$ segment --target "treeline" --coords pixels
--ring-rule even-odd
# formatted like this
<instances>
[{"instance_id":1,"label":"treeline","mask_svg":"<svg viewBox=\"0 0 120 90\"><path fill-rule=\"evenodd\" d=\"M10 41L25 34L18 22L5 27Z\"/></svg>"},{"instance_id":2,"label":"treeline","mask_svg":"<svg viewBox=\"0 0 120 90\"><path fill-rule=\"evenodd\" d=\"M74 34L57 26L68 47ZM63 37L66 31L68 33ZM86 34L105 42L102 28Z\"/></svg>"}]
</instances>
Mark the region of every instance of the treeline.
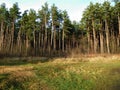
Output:
<instances>
[{"instance_id":1,"label":"treeline","mask_svg":"<svg viewBox=\"0 0 120 90\"><path fill-rule=\"evenodd\" d=\"M115 6L111 6L109 2L104 2L103 4L95 3L97 4L90 3L90 4L86 9L84 12L83 17L80 23L78 23L75 21L72 22L69 18L67 11L63 11L59 9L54 4L49 8L48 4L46 3L43 5L41 9L37 12L33 9L27 10L22 13L21 14L20 9L17 3L13 4L13 6L9 9L7 9L5 3L1 4L0 9L0 55L7 56L59 56L70 55L70 53L81 54L86 54L95 53L93 54L102 53L120 53L120 2L116 2Z\"/></svg>"},{"instance_id":2,"label":"treeline","mask_svg":"<svg viewBox=\"0 0 120 90\"><path fill-rule=\"evenodd\" d=\"M111 6L111 3L106 1L102 4L96 3L97 4L90 3L90 4L86 9L84 12L83 17L81 21L82 27L83 25L84 30L86 30L87 41L88 47L88 52L91 53L91 52L96 53L109 53L107 54L114 53L120 53L120 1L118 0L112 0L115 1L115 5L113 6Z\"/></svg>"}]
</instances>

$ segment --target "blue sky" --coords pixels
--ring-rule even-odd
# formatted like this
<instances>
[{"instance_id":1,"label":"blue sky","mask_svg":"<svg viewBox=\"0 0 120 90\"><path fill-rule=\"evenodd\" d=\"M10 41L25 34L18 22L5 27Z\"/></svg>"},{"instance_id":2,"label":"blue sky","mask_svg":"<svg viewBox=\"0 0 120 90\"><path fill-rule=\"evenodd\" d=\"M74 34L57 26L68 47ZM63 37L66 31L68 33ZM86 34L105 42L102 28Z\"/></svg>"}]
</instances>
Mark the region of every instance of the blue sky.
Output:
<instances>
[{"instance_id":1,"label":"blue sky","mask_svg":"<svg viewBox=\"0 0 120 90\"><path fill-rule=\"evenodd\" d=\"M49 7L54 3L59 9L63 10L67 10L68 13L71 20L74 21L72 20L80 21L80 20L82 16L82 14L85 9L89 4L91 2L96 3L94 2L99 2L101 3L105 1L106 0L0 0L0 4L5 3L6 3L6 7L10 8L11 6L12 8L13 3L18 2L19 7L22 13L23 11L28 9L29 10L31 8L37 11L40 9L41 9L41 5L44 5L45 2L48 2L49 6Z\"/></svg>"}]
</instances>

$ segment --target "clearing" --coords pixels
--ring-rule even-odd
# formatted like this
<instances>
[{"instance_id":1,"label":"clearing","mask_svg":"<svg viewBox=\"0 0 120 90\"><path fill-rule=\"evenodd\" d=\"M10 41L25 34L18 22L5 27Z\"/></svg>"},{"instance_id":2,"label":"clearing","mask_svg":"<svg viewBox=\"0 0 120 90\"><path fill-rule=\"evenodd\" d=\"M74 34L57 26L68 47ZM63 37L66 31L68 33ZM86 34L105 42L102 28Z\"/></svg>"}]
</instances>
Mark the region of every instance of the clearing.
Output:
<instances>
[{"instance_id":1,"label":"clearing","mask_svg":"<svg viewBox=\"0 0 120 90\"><path fill-rule=\"evenodd\" d=\"M0 59L0 90L120 90L120 57L118 56L111 56L103 57L99 56L101 57L92 57L72 58L52 58L52 59L36 57L28 58L6 58Z\"/></svg>"}]
</instances>

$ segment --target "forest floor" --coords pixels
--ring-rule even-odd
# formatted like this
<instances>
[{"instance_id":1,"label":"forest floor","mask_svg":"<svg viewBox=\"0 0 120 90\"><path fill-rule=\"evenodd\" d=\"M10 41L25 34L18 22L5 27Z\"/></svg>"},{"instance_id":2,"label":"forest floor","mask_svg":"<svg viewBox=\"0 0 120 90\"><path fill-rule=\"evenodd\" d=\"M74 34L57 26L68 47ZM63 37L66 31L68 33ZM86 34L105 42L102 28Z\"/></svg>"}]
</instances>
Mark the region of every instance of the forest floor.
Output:
<instances>
[{"instance_id":1,"label":"forest floor","mask_svg":"<svg viewBox=\"0 0 120 90\"><path fill-rule=\"evenodd\" d=\"M43 58L37 57L30 57L24 58L26 57L20 58L4 58L0 59L0 90L120 90L120 56L118 55L111 55L109 56L93 56L88 57L88 56L73 58L47 58L41 57Z\"/></svg>"}]
</instances>

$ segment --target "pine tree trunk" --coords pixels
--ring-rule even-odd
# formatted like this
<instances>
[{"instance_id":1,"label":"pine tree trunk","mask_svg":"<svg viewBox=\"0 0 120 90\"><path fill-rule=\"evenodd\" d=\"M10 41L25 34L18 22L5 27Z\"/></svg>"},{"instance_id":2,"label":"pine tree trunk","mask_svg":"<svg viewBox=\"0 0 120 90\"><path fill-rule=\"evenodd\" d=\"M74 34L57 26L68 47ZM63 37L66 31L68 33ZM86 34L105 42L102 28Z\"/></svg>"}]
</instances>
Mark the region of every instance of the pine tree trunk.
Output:
<instances>
[{"instance_id":1,"label":"pine tree trunk","mask_svg":"<svg viewBox=\"0 0 120 90\"><path fill-rule=\"evenodd\" d=\"M74 33L73 32L72 39L72 50L74 47L75 41L74 37Z\"/></svg>"},{"instance_id":2,"label":"pine tree trunk","mask_svg":"<svg viewBox=\"0 0 120 90\"><path fill-rule=\"evenodd\" d=\"M26 37L26 57L28 55L29 45L29 40L27 35Z\"/></svg>"},{"instance_id":3,"label":"pine tree trunk","mask_svg":"<svg viewBox=\"0 0 120 90\"><path fill-rule=\"evenodd\" d=\"M96 33L94 24L94 20L92 20L93 32L93 36L94 48L94 52L96 55L97 50L96 52L97 49L97 45L96 38Z\"/></svg>"},{"instance_id":4,"label":"pine tree trunk","mask_svg":"<svg viewBox=\"0 0 120 90\"><path fill-rule=\"evenodd\" d=\"M100 53L103 54L104 52L104 47L103 43L104 45L103 36L103 29L102 31L103 27L101 20L100 23L101 27L99 28L100 32L99 31L100 39Z\"/></svg>"},{"instance_id":5,"label":"pine tree trunk","mask_svg":"<svg viewBox=\"0 0 120 90\"><path fill-rule=\"evenodd\" d=\"M42 55L44 51L44 36L42 32L41 37L41 47L42 53L41 51Z\"/></svg>"},{"instance_id":6,"label":"pine tree trunk","mask_svg":"<svg viewBox=\"0 0 120 90\"><path fill-rule=\"evenodd\" d=\"M118 13L118 21L119 27L118 25L119 29L119 36L120 34L120 15Z\"/></svg>"},{"instance_id":7,"label":"pine tree trunk","mask_svg":"<svg viewBox=\"0 0 120 90\"><path fill-rule=\"evenodd\" d=\"M94 52L94 39L93 41L92 36L89 37L91 37L90 42L91 49L90 50L93 55Z\"/></svg>"},{"instance_id":8,"label":"pine tree trunk","mask_svg":"<svg viewBox=\"0 0 120 90\"><path fill-rule=\"evenodd\" d=\"M105 21L105 26L106 34L106 38L107 50L108 55L110 52L109 39L109 34L108 23L106 19Z\"/></svg>"},{"instance_id":9,"label":"pine tree trunk","mask_svg":"<svg viewBox=\"0 0 120 90\"><path fill-rule=\"evenodd\" d=\"M35 30L34 31L33 35L34 39L34 53L36 56L36 41Z\"/></svg>"},{"instance_id":10,"label":"pine tree trunk","mask_svg":"<svg viewBox=\"0 0 120 90\"><path fill-rule=\"evenodd\" d=\"M54 41L53 39L54 43L53 44L54 46L53 47L55 52L56 48L56 28L54 28Z\"/></svg>"},{"instance_id":11,"label":"pine tree trunk","mask_svg":"<svg viewBox=\"0 0 120 90\"><path fill-rule=\"evenodd\" d=\"M52 24L51 35L51 48L53 45L53 33L54 29L53 22L52 20Z\"/></svg>"},{"instance_id":12,"label":"pine tree trunk","mask_svg":"<svg viewBox=\"0 0 120 90\"><path fill-rule=\"evenodd\" d=\"M103 32L101 30L100 35L100 51L102 55L104 53L103 40Z\"/></svg>"},{"instance_id":13,"label":"pine tree trunk","mask_svg":"<svg viewBox=\"0 0 120 90\"><path fill-rule=\"evenodd\" d=\"M90 52L90 37L89 26L88 29L87 35L88 43L88 55Z\"/></svg>"},{"instance_id":14,"label":"pine tree trunk","mask_svg":"<svg viewBox=\"0 0 120 90\"><path fill-rule=\"evenodd\" d=\"M12 23L12 27L11 36L11 53L13 53L13 49L14 37L14 30L15 26L13 21Z\"/></svg>"},{"instance_id":15,"label":"pine tree trunk","mask_svg":"<svg viewBox=\"0 0 120 90\"><path fill-rule=\"evenodd\" d=\"M11 47L11 32L8 31L7 42L8 42L7 47L7 52L10 53Z\"/></svg>"},{"instance_id":16,"label":"pine tree trunk","mask_svg":"<svg viewBox=\"0 0 120 90\"><path fill-rule=\"evenodd\" d=\"M46 14L45 17L45 40L44 43L45 41L44 45L46 49L47 45L46 47L47 43L47 23Z\"/></svg>"},{"instance_id":17,"label":"pine tree trunk","mask_svg":"<svg viewBox=\"0 0 120 90\"><path fill-rule=\"evenodd\" d=\"M5 36L5 43L4 48L6 53L8 50L9 49L7 49L9 44L8 39L9 41L9 36L8 31L9 27L7 25Z\"/></svg>"},{"instance_id":18,"label":"pine tree trunk","mask_svg":"<svg viewBox=\"0 0 120 90\"><path fill-rule=\"evenodd\" d=\"M20 37L21 33L21 30L19 30L17 41L18 45L18 50L20 55L21 53L21 35Z\"/></svg>"},{"instance_id":19,"label":"pine tree trunk","mask_svg":"<svg viewBox=\"0 0 120 90\"><path fill-rule=\"evenodd\" d=\"M3 25L4 27L3 23L4 24L3 20L1 23L1 27L0 36L0 51L2 50L3 42L4 34Z\"/></svg>"},{"instance_id":20,"label":"pine tree trunk","mask_svg":"<svg viewBox=\"0 0 120 90\"><path fill-rule=\"evenodd\" d=\"M61 50L61 36L60 27L59 30L59 50Z\"/></svg>"},{"instance_id":21,"label":"pine tree trunk","mask_svg":"<svg viewBox=\"0 0 120 90\"><path fill-rule=\"evenodd\" d=\"M62 35L62 50L64 53L64 30L63 28Z\"/></svg>"},{"instance_id":22,"label":"pine tree trunk","mask_svg":"<svg viewBox=\"0 0 120 90\"><path fill-rule=\"evenodd\" d=\"M118 28L119 26L119 30L118 41L118 47L120 47L120 15L118 13L118 26L119 24Z\"/></svg>"},{"instance_id":23,"label":"pine tree trunk","mask_svg":"<svg viewBox=\"0 0 120 90\"><path fill-rule=\"evenodd\" d=\"M38 44L39 54L41 50L41 35L39 31L39 33Z\"/></svg>"}]
</instances>

